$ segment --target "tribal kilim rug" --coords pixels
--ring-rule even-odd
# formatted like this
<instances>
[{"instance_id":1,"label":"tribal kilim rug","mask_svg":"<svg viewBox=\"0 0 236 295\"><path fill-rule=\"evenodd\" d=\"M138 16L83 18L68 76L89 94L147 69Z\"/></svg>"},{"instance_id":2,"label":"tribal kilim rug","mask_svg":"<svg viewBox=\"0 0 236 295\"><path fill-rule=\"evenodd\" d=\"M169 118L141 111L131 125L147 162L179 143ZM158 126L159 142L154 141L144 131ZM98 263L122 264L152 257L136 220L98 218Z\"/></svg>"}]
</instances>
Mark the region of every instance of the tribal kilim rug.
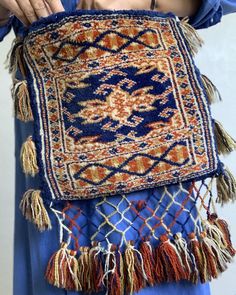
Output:
<instances>
[{"instance_id":1,"label":"tribal kilim rug","mask_svg":"<svg viewBox=\"0 0 236 295\"><path fill-rule=\"evenodd\" d=\"M56 199L66 199L93 198L99 196L132 191L205 176L217 172L218 162L207 98L203 90L199 74L195 69L188 47L177 23L174 18L162 18L157 22L155 17L121 14L112 17L108 14L75 18L66 18L59 23L31 32L25 43L25 53L32 76L32 93L35 98L35 114L41 113L36 126L36 140L40 154L40 160L47 188Z\"/></svg>"}]
</instances>

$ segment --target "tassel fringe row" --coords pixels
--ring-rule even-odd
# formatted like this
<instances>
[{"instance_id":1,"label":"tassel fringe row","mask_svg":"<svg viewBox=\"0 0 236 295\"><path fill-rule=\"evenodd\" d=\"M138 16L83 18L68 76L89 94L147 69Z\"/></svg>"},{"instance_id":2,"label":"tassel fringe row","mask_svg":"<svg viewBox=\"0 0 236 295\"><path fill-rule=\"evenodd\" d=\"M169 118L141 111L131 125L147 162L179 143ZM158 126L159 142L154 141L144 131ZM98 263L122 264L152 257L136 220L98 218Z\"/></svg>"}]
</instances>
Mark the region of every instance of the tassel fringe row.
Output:
<instances>
[{"instance_id":1,"label":"tassel fringe row","mask_svg":"<svg viewBox=\"0 0 236 295\"><path fill-rule=\"evenodd\" d=\"M218 277L219 274L227 269L227 263L231 262L235 254L231 241L227 223L223 220L219 219L214 213L205 224L205 229L198 238L195 233L189 234L188 240L184 239L181 233L176 233L174 241L171 241L167 235L161 236L159 245L155 248L152 248L150 241L143 240L137 249L133 241L129 241L123 255L116 244L108 244L108 250L103 249L98 242L93 242L91 247L80 247L78 258L76 258L76 252L68 249L68 244L62 243L60 249L51 258L48 265L45 276L49 283L57 287L68 290L81 291L88 293L93 292L99 292L106 289L109 294L115 295L132 294L147 286L152 286L159 283L168 282L177 282L181 280L188 280L195 284L200 280L203 284L204 283Z\"/></svg>"}]
</instances>

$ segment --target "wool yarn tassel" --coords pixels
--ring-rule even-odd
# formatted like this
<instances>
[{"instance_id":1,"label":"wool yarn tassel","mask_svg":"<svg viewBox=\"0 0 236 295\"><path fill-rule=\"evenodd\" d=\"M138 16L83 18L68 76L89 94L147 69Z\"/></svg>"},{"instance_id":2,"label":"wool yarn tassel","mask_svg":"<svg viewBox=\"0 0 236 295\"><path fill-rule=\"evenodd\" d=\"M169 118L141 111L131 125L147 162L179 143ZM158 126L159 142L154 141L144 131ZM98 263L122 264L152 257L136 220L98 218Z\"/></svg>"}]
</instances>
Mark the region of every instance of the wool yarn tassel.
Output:
<instances>
[{"instance_id":1,"label":"wool yarn tassel","mask_svg":"<svg viewBox=\"0 0 236 295\"><path fill-rule=\"evenodd\" d=\"M20 156L22 167L25 174L30 175L33 177L39 172L38 163L37 165L37 160L36 147L34 141L32 140L32 136L29 136L26 141L22 146Z\"/></svg>"},{"instance_id":2,"label":"wool yarn tassel","mask_svg":"<svg viewBox=\"0 0 236 295\"><path fill-rule=\"evenodd\" d=\"M109 256L109 269L113 271L108 272L108 294L111 295L123 295L124 293L124 275L123 270L124 272L123 265L123 258L121 253L115 244L112 244L110 250L113 254Z\"/></svg>"},{"instance_id":3,"label":"wool yarn tassel","mask_svg":"<svg viewBox=\"0 0 236 295\"><path fill-rule=\"evenodd\" d=\"M187 42L190 50L193 56L197 54L200 47L202 47L203 43L204 43L202 39L198 33L189 23L189 19L187 16L180 21L180 26L183 32Z\"/></svg>"},{"instance_id":4,"label":"wool yarn tassel","mask_svg":"<svg viewBox=\"0 0 236 295\"><path fill-rule=\"evenodd\" d=\"M68 244L63 242L61 245L59 250L51 256L46 271L45 277L50 284L56 287L61 288L66 288L66 281L67 273L66 275L67 270L68 258L68 249L67 251Z\"/></svg>"},{"instance_id":5,"label":"wool yarn tassel","mask_svg":"<svg viewBox=\"0 0 236 295\"><path fill-rule=\"evenodd\" d=\"M17 37L17 38L14 39L10 50L7 56L7 59L5 63L6 64L8 69L9 69L9 73L11 73L14 77L15 75L19 65L19 63L22 57L22 52L23 42L22 38Z\"/></svg>"},{"instance_id":6,"label":"wool yarn tassel","mask_svg":"<svg viewBox=\"0 0 236 295\"><path fill-rule=\"evenodd\" d=\"M65 281L65 289L71 291L82 291L82 287L79 280L78 276L79 270L78 259L77 261L76 256L77 252L72 250L68 250L67 252L68 256L67 255L68 263L66 264L65 273L66 278Z\"/></svg>"},{"instance_id":7,"label":"wool yarn tassel","mask_svg":"<svg viewBox=\"0 0 236 295\"><path fill-rule=\"evenodd\" d=\"M175 236L175 243L177 251L180 253L180 257L181 257L184 268L184 271L185 277L183 278L189 281L192 273L191 266L192 261L188 250L188 246L186 240L183 238L181 233L176 233Z\"/></svg>"},{"instance_id":8,"label":"wool yarn tassel","mask_svg":"<svg viewBox=\"0 0 236 295\"><path fill-rule=\"evenodd\" d=\"M190 233L189 236L189 248L191 252L192 253L193 253L196 263L197 268L199 272L200 281L203 283L206 283L207 281L207 271L206 258L204 253L201 248L201 246L195 234L196 233Z\"/></svg>"},{"instance_id":9,"label":"wool yarn tassel","mask_svg":"<svg viewBox=\"0 0 236 295\"><path fill-rule=\"evenodd\" d=\"M228 202L236 200L236 180L234 176L229 170L228 168L225 168L223 174L219 175L216 180L217 184L217 197L216 201L222 205L223 205Z\"/></svg>"},{"instance_id":10,"label":"wool yarn tassel","mask_svg":"<svg viewBox=\"0 0 236 295\"><path fill-rule=\"evenodd\" d=\"M165 272L164 281L171 282L176 281L180 281L180 280L185 278L184 266L181 258L180 254L174 244L172 244L167 235L162 235L160 238L160 243L157 248L156 251L156 259L160 260L160 264L162 264Z\"/></svg>"},{"instance_id":11,"label":"wool yarn tassel","mask_svg":"<svg viewBox=\"0 0 236 295\"><path fill-rule=\"evenodd\" d=\"M27 220L30 221L37 226L37 228L41 231L47 230L52 228L50 219L48 214L43 203L43 200L41 196L41 191L39 190L35 190L29 189L24 195L20 203L20 208L22 212L22 213Z\"/></svg>"},{"instance_id":12,"label":"wool yarn tassel","mask_svg":"<svg viewBox=\"0 0 236 295\"><path fill-rule=\"evenodd\" d=\"M226 155L236 150L236 142L223 127L221 123L215 120L215 134L218 150L219 154Z\"/></svg>"},{"instance_id":13,"label":"wool yarn tassel","mask_svg":"<svg viewBox=\"0 0 236 295\"><path fill-rule=\"evenodd\" d=\"M161 260L159 256L158 255L158 246L155 250L154 260L155 262L155 275L156 281L157 283L161 283L166 282L166 276L165 272L164 265Z\"/></svg>"},{"instance_id":14,"label":"wool yarn tassel","mask_svg":"<svg viewBox=\"0 0 236 295\"><path fill-rule=\"evenodd\" d=\"M92 280L91 283L91 291L94 292L98 293L98 292L102 291L103 288L102 283L102 279L104 274L103 267L103 260L102 258L104 250L103 249L98 242L94 241L92 243L92 247L89 252L89 262L90 268L89 266L90 272L90 276Z\"/></svg>"},{"instance_id":15,"label":"wool yarn tassel","mask_svg":"<svg viewBox=\"0 0 236 295\"><path fill-rule=\"evenodd\" d=\"M138 291L146 286L145 282L147 279L144 268L143 259L140 252L134 247L134 242L132 241L128 241L124 256L124 262L125 268L127 272L126 277L126 289L128 294L133 294L133 292L138 292ZM139 259L137 255L141 256L139 257Z\"/></svg>"},{"instance_id":16,"label":"wool yarn tassel","mask_svg":"<svg viewBox=\"0 0 236 295\"><path fill-rule=\"evenodd\" d=\"M50 284L59 288L63 288L67 290L74 291L82 291L80 283L78 279L78 263L76 257L76 251L68 250L68 244L63 242L62 241L60 248L57 252L52 255L47 266L45 277Z\"/></svg>"},{"instance_id":17,"label":"wool yarn tassel","mask_svg":"<svg viewBox=\"0 0 236 295\"><path fill-rule=\"evenodd\" d=\"M214 214L208 216L208 220L203 221L202 223L204 231L205 231L207 232L207 236L212 239L222 247L220 248L225 248L227 247L227 243L224 236L222 231L214 224L214 218L212 217L210 217L214 215Z\"/></svg>"},{"instance_id":18,"label":"wool yarn tassel","mask_svg":"<svg viewBox=\"0 0 236 295\"><path fill-rule=\"evenodd\" d=\"M194 257L193 253L190 252L190 255L192 263L191 265L192 267L191 269L190 280L193 284L197 284L199 280L199 271L197 267L195 256Z\"/></svg>"},{"instance_id":19,"label":"wool yarn tassel","mask_svg":"<svg viewBox=\"0 0 236 295\"><path fill-rule=\"evenodd\" d=\"M12 95L14 99L14 109L16 118L24 122L27 122L34 121L32 110L31 108L30 97L28 89L27 80L22 80L24 81L17 81L14 86L13 88Z\"/></svg>"},{"instance_id":20,"label":"wool yarn tassel","mask_svg":"<svg viewBox=\"0 0 236 295\"><path fill-rule=\"evenodd\" d=\"M214 213L209 216L209 220L221 231L224 237L227 247L228 252L230 253L231 257L234 257L236 253L236 251L233 246L232 244L230 230L229 232L229 227L226 221L222 219L218 218L218 215Z\"/></svg>"},{"instance_id":21,"label":"wool yarn tassel","mask_svg":"<svg viewBox=\"0 0 236 295\"><path fill-rule=\"evenodd\" d=\"M209 103L212 104L216 102L221 101L222 99L221 95L219 91L216 87L211 81L209 78L204 75L201 75L202 80L204 87L205 90L208 98Z\"/></svg>"},{"instance_id":22,"label":"wool yarn tassel","mask_svg":"<svg viewBox=\"0 0 236 295\"><path fill-rule=\"evenodd\" d=\"M91 275L89 261L89 252L90 248L88 247L82 247L82 245L79 249L81 253L78 259L78 278L84 292L90 292L92 287L91 284Z\"/></svg>"},{"instance_id":23,"label":"wool yarn tassel","mask_svg":"<svg viewBox=\"0 0 236 295\"><path fill-rule=\"evenodd\" d=\"M218 273L216 263L216 258L212 250L211 243L210 243L211 241L207 236L206 232L201 232L200 237L201 239L200 243L202 251L204 254L206 258L206 262L207 272L208 281L211 281L212 278L216 278L218 277Z\"/></svg>"},{"instance_id":24,"label":"wool yarn tassel","mask_svg":"<svg viewBox=\"0 0 236 295\"><path fill-rule=\"evenodd\" d=\"M147 277L147 281L150 286L153 286L155 283L155 274L153 270L154 270L154 263L153 250L150 241L142 241L140 244L140 248L139 250L143 258L144 264L144 269Z\"/></svg>"},{"instance_id":25,"label":"wool yarn tassel","mask_svg":"<svg viewBox=\"0 0 236 295\"><path fill-rule=\"evenodd\" d=\"M232 257L227 249L224 244L220 243L214 239L206 235L204 238L204 240L211 248L213 255L214 253L216 266L218 272L222 273L223 272L227 269L227 263L233 262L232 261ZM215 278L214 275L213 277Z\"/></svg>"}]
</instances>

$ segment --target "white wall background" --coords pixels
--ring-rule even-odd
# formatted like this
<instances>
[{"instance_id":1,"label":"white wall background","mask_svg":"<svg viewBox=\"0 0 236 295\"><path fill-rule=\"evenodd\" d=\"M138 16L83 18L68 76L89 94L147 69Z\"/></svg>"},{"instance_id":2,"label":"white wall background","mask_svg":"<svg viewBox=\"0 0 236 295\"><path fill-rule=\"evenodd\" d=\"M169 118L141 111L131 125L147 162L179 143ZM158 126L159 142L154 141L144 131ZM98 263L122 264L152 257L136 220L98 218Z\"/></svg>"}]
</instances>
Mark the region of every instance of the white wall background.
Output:
<instances>
[{"instance_id":1,"label":"white wall background","mask_svg":"<svg viewBox=\"0 0 236 295\"><path fill-rule=\"evenodd\" d=\"M10 93L10 86L11 82L8 73L3 68L3 63L12 41L13 35L9 35L0 46L0 131L0 197L1 201L0 212L0 295L12 295L13 244L14 201L14 134L12 108ZM207 30L200 31L205 41L205 46L201 51L197 58L197 63L200 68L201 72L209 76L219 89L223 97L223 103L213 106L213 112L216 118L220 120L231 134L236 138L236 35L235 31L236 25L236 19L235 15L231 15L224 18L221 24ZM224 294L231 295L236 295L236 262L217 280L212 283L212 295L220 295ZM233 240L236 246L236 204L231 204L223 208L219 208L219 215L225 218L230 223ZM236 174L236 153L235 153L226 158L225 162L232 170Z\"/></svg>"}]
</instances>

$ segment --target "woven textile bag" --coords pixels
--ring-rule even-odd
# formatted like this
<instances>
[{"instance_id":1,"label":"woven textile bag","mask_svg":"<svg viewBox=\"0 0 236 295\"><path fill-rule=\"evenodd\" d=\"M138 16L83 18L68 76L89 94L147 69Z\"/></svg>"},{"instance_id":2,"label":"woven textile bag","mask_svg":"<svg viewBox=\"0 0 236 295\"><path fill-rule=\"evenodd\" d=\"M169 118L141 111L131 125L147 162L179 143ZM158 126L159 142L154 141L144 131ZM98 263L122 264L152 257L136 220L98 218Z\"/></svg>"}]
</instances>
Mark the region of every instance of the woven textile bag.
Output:
<instances>
[{"instance_id":1,"label":"woven textile bag","mask_svg":"<svg viewBox=\"0 0 236 295\"><path fill-rule=\"evenodd\" d=\"M217 201L222 204L235 199L236 186L234 177L219 159L219 154L225 155L235 150L236 143L219 122L212 119L209 104L221 99L217 89L206 76L200 74L193 61L193 57L203 43L197 33L188 23L187 19L180 20L171 14L162 14L158 12L129 10L123 11L84 10L71 13L60 13L34 23L22 39L17 39L12 49L10 60L10 69L14 79L13 91L16 118L26 123L33 122L35 131L22 146L21 155L22 169L28 177L39 176L40 187L30 189L24 194L20 207L24 216L42 231L52 229L48 209L59 219L61 247L50 259L46 273L47 281L60 288L88 292L99 292L105 288L108 294L131 294L148 285L185 279L195 283L209 281L225 270L235 254L227 223L216 215L213 186L217 187ZM79 245L78 238L83 226L79 218L84 212L78 205L78 200L98 200L94 210L101 218L100 224L92 234L89 245ZM128 198L130 193L160 187L160 195L150 204L141 199L136 202ZM112 222L113 211L109 216L98 207L105 203L113 206L114 212L119 213L121 220L126 220L127 227L123 232L119 228L119 223ZM105 230L104 239L98 238L106 224L121 235L121 241L109 242L109 230ZM136 240L126 240L126 232L134 228L134 222L137 218L141 223L135 229L138 234ZM120 203L111 205L113 196L120 195ZM120 205L121 201L126 201L126 207L121 210ZM185 216L185 222L179 223L179 216ZM184 230L185 224L191 224L188 231ZM16 79L18 71L23 80ZM74 227L79 232L76 237ZM205 210L205 216L200 213Z\"/></svg>"}]
</instances>

